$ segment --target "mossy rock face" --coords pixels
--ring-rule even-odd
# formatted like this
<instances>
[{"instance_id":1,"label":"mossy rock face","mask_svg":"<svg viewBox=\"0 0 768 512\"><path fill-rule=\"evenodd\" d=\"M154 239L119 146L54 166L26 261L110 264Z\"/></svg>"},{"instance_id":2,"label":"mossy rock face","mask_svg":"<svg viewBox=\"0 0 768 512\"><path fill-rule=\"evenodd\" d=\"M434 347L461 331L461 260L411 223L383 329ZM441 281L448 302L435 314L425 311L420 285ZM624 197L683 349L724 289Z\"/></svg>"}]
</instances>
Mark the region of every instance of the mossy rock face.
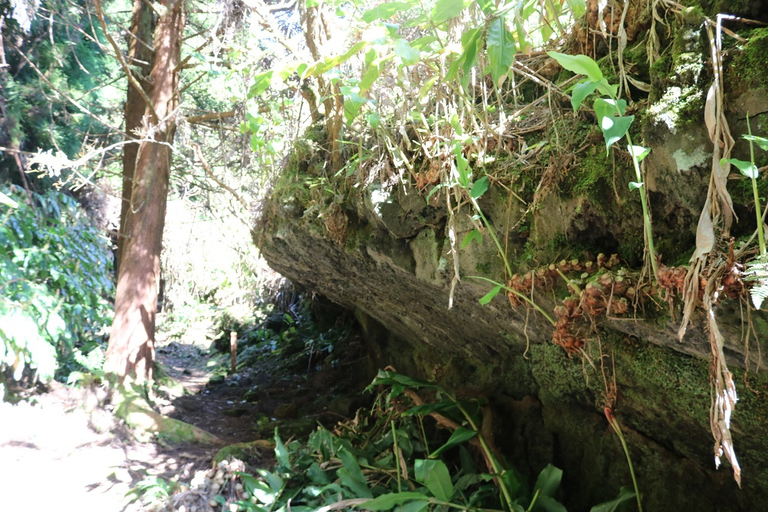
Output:
<instances>
[{"instance_id":1,"label":"mossy rock face","mask_svg":"<svg viewBox=\"0 0 768 512\"><path fill-rule=\"evenodd\" d=\"M768 351L744 346L743 304L726 299L716 306L717 321L726 340L724 350L740 395L733 419L734 444L742 465L744 490L737 491L730 468L714 469L709 417L710 397L709 360L711 349L704 316L698 309L683 341L677 339L681 308L679 298L658 296L640 303L635 315L618 318L595 318L584 353L568 355L552 343L553 327L539 314L500 293L483 307L477 302L495 285L469 276L481 276L505 285L511 279L487 227L457 254L461 281L454 281L451 243L458 245L479 226L465 202L449 218L442 189L427 199L430 189L419 190L405 179L403 183L362 187L349 192L339 204L351 219L343 245L332 240L319 218L329 202L297 189L295 181L269 199L259 243L263 255L278 272L356 312L364 327L368 356L362 363L370 373L391 364L400 372L488 398L493 407L497 443L515 465L533 476L550 462L564 469L564 496L570 510L583 510L616 496L620 487L632 485L621 445L605 418L603 408L610 403L623 427L648 510L752 510L768 508L768 444L763 435L768 410L754 390L768 392L764 368L768 368ZM543 141L539 163L521 164L516 156L502 152L485 170L493 184L479 202L509 261L512 274L544 269L564 259L596 260L596 255L619 253L622 268L639 275L644 247L640 193L627 187L637 177L623 145L607 154L603 135L588 112L564 112L541 131L524 135L529 148ZM652 85L648 104L634 98L632 140L652 150L643 163L643 189L649 197L657 252L666 265L686 265L695 246L696 229L709 185L714 150L704 122L704 98L712 80L707 37L701 25L705 11L687 10L658 34L669 46L653 66L637 74ZM736 90L726 78L728 119L734 139L746 132L746 112L768 112L768 96L759 76L746 76L747 85ZM754 212L746 182L728 179L740 223L731 232L737 236L752 233ZM765 34L752 29L748 46L729 50L733 63L764 70L768 52L760 50ZM568 292L563 281L532 291L534 302L550 313ZM768 315L753 311L750 319L760 340L768 336ZM753 117L753 134L768 135L768 114ZM732 156L748 160L748 148L739 141ZM644 44L636 46L629 61L643 63ZM590 280L574 274L574 282ZM742 373L746 365L757 373Z\"/></svg>"}]
</instances>

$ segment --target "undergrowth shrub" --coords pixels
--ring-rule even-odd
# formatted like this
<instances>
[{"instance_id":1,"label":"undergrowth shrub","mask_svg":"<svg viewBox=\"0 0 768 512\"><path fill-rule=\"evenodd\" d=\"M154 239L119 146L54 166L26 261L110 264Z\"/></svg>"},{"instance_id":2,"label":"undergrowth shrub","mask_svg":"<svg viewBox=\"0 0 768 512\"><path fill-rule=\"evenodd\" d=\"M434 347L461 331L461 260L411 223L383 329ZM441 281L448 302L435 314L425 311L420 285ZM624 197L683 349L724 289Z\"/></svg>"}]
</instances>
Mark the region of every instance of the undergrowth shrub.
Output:
<instances>
[{"instance_id":1,"label":"undergrowth shrub","mask_svg":"<svg viewBox=\"0 0 768 512\"><path fill-rule=\"evenodd\" d=\"M6 203L0 205L0 324L0 371L7 371L12 379L19 381L27 371L37 379L48 380L57 375L63 378L78 369L98 370L103 362L102 337L104 327L111 322L112 308L106 298L113 295L112 260L108 241L90 221L74 199L60 192L54 191L27 196L14 187L6 187L1 191L16 203L15 207Z\"/></svg>"}]
</instances>

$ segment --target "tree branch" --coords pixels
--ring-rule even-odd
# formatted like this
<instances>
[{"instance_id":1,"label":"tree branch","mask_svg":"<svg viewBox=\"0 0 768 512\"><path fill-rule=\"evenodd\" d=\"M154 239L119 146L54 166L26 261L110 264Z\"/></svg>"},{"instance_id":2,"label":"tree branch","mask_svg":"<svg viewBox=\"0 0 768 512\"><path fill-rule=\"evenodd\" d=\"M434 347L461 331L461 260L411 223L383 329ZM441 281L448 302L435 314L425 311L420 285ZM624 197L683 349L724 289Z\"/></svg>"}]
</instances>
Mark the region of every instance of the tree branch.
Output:
<instances>
[{"instance_id":1,"label":"tree branch","mask_svg":"<svg viewBox=\"0 0 768 512\"><path fill-rule=\"evenodd\" d=\"M94 0L94 5L96 9L96 14L103 32L113 48L116 58L120 63L129 82L138 91L145 103L149 108L154 118L160 119L151 100L147 95L144 89L129 67L116 43L108 31L102 9L101 0Z\"/></svg>"},{"instance_id":2,"label":"tree branch","mask_svg":"<svg viewBox=\"0 0 768 512\"><path fill-rule=\"evenodd\" d=\"M189 124L194 124L211 120L220 120L226 118L234 117L236 113L235 109L227 112L219 112L187 117L186 120Z\"/></svg>"}]
</instances>

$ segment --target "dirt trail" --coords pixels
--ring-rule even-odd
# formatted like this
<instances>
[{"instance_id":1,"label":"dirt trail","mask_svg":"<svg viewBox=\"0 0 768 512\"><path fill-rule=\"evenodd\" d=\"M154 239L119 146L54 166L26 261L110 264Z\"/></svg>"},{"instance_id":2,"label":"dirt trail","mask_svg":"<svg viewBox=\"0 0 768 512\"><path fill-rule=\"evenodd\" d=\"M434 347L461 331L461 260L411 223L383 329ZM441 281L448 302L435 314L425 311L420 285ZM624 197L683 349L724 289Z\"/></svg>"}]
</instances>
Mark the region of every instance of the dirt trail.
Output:
<instances>
[{"instance_id":1,"label":"dirt trail","mask_svg":"<svg viewBox=\"0 0 768 512\"><path fill-rule=\"evenodd\" d=\"M128 503L126 493L150 475L187 483L197 470L207 469L220 446L167 444L161 437L139 440L113 415L104 390L96 386L72 388L52 381L43 392L31 393L28 400L16 404L0 403L0 486L3 498L1 510L104 512L118 511L131 512L152 510L140 502ZM284 434L306 433L319 422L330 424L349 413L353 400L343 393L355 387L350 380L353 361L311 372L292 373L284 367L277 372L278 364L267 357L253 368L209 382L213 368L210 363L212 355L195 343L158 343L158 360L170 375L192 394L158 397L156 405L159 412L195 425L218 436L228 444L269 437L278 423ZM255 465L268 462L252 460Z\"/></svg>"}]
</instances>

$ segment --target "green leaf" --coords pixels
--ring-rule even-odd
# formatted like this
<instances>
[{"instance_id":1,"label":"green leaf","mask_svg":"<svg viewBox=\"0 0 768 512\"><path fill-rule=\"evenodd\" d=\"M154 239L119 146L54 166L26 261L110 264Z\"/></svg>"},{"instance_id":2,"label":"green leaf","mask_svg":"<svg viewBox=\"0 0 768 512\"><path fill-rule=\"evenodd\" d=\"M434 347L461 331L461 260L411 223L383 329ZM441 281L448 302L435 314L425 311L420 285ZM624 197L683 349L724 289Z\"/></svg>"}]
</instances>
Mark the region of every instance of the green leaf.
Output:
<instances>
[{"instance_id":1,"label":"green leaf","mask_svg":"<svg viewBox=\"0 0 768 512\"><path fill-rule=\"evenodd\" d=\"M274 437L276 445L275 446L275 451L276 457L280 465L285 468L290 470L290 466L291 468L288 451L282 442L278 433L278 429L275 427L275 433Z\"/></svg>"},{"instance_id":2,"label":"green leaf","mask_svg":"<svg viewBox=\"0 0 768 512\"><path fill-rule=\"evenodd\" d=\"M306 76L319 76L345 62L360 51L364 49L369 43L365 41L361 41L353 45L346 53L331 58L327 58L321 62L318 62L309 67L306 71Z\"/></svg>"},{"instance_id":3,"label":"green leaf","mask_svg":"<svg viewBox=\"0 0 768 512\"><path fill-rule=\"evenodd\" d=\"M579 107L585 98L591 94L598 86L600 82L596 82L587 80L582 80L574 86L572 93L571 101L574 111L578 110Z\"/></svg>"},{"instance_id":4,"label":"green leaf","mask_svg":"<svg viewBox=\"0 0 768 512\"><path fill-rule=\"evenodd\" d=\"M729 163L735 166L740 170L741 174L747 177L754 179L758 178L759 174L759 171L756 165L751 162L741 160L733 158L729 159L722 158L721 161L721 166L725 166L725 163Z\"/></svg>"},{"instance_id":5,"label":"green leaf","mask_svg":"<svg viewBox=\"0 0 768 512\"><path fill-rule=\"evenodd\" d=\"M453 433L446 443L430 454L429 458L434 458L445 451L469 440L473 438L477 435L477 432L463 427L458 427Z\"/></svg>"},{"instance_id":6,"label":"green leaf","mask_svg":"<svg viewBox=\"0 0 768 512\"><path fill-rule=\"evenodd\" d=\"M379 114L375 112L372 112L366 115L366 119L369 124L372 128L378 128L381 124L381 118Z\"/></svg>"},{"instance_id":7,"label":"green leaf","mask_svg":"<svg viewBox=\"0 0 768 512\"><path fill-rule=\"evenodd\" d=\"M258 74L254 78L254 82L249 91L247 97L250 99L259 96L269 88L273 74L273 70Z\"/></svg>"},{"instance_id":8,"label":"green leaf","mask_svg":"<svg viewBox=\"0 0 768 512\"><path fill-rule=\"evenodd\" d=\"M363 21L370 23L371 22L380 19L387 19L402 11L408 10L414 6L414 2L392 2L388 3L382 3L375 7L365 12L362 17Z\"/></svg>"},{"instance_id":9,"label":"green leaf","mask_svg":"<svg viewBox=\"0 0 768 512\"><path fill-rule=\"evenodd\" d=\"M639 189L643 186L643 182L629 182L629 187L630 191L634 190Z\"/></svg>"},{"instance_id":10,"label":"green leaf","mask_svg":"<svg viewBox=\"0 0 768 512\"><path fill-rule=\"evenodd\" d=\"M481 305L485 305L487 304L501 291L502 287L502 285L497 285L489 292L478 300Z\"/></svg>"},{"instance_id":11,"label":"green leaf","mask_svg":"<svg viewBox=\"0 0 768 512\"><path fill-rule=\"evenodd\" d=\"M276 493L282 490L285 484L284 480L278 475L267 470L263 469L257 469L258 473L263 477L269 486L270 490Z\"/></svg>"},{"instance_id":12,"label":"green leaf","mask_svg":"<svg viewBox=\"0 0 768 512\"><path fill-rule=\"evenodd\" d=\"M407 40L400 38L395 40L394 50L396 55L400 57L404 65L408 66L418 64L420 57L420 51L411 47Z\"/></svg>"},{"instance_id":13,"label":"green leaf","mask_svg":"<svg viewBox=\"0 0 768 512\"><path fill-rule=\"evenodd\" d=\"M539 491L539 497L544 496L554 496L560 484L563 474L562 470L549 463L540 473L534 487L534 492Z\"/></svg>"},{"instance_id":14,"label":"green leaf","mask_svg":"<svg viewBox=\"0 0 768 512\"><path fill-rule=\"evenodd\" d=\"M361 95L362 94L368 91L379 76L380 74L380 67L377 63L368 67L359 85Z\"/></svg>"},{"instance_id":15,"label":"green leaf","mask_svg":"<svg viewBox=\"0 0 768 512\"><path fill-rule=\"evenodd\" d=\"M483 177L476 181L473 186L471 190L470 194L472 198L477 199L481 197L488 189L489 185L489 181L487 176L483 176Z\"/></svg>"},{"instance_id":16,"label":"green leaf","mask_svg":"<svg viewBox=\"0 0 768 512\"><path fill-rule=\"evenodd\" d=\"M437 74L425 82L423 86L419 89L418 97L419 101L423 101L425 99L439 77Z\"/></svg>"},{"instance_id":17,"label":"green leaf","mask_svg":"<svg viewBox=\"0 0 768 512\"><path fill-rule=\"evenodd\" d=\"M3 204L15 209L18 208L18 203L4 193L0 192L0 204Z\"/></svg>"},{"instance_id":18,"label":"green leaf","mask_svg":"<svg viewBox=\"0 0 768 512\"><path fill-rule=\"evenodd\" d=\"M426 486L435 497L443 501L450 501L454 491L449 472L444 462L440 460L431 460L417 459L414 464L415 479Z\"/></svg>"},{"instance_id":19,"label":"green leaf","mask_svg":"<svg viewBox=\"0 0 768 512\"><path fill-rule=\"evenodd\" d=\"M624 111L626 103L621 100L617 102L611 99L598 98L593 105L598 118L598 122L603 132L606 143L606 150L609 151L612 144L618 141L626 134L635 116L615 117L616 111Z\"/></svg>"},{"instance_id":20,"label":"green leaf","mask_svg":"<svg viewBox=\"0 0 768 512\"><path fill-rule=\"evenodd\" d=\"M629 487L621 487L619 495L616 499L599 504L591 508L589 512L614 512L618 510L620 505L625 502L634 498L636 495Z\"/></svg>"},{"instance_id":21,"label":"green leaf","mask_svg":"<svg viewBox=\"0 0 768 512\"><path fill-rule=\"evenodd\" d=\"M434 412L442 411L456 407L456 403L445 401L425 404L412 407L403 413L403 416L411 416L416 415L425 416Z\"/></svg>"},{"instance_id":22,"label":"green leaf","mask_svg":"<svg viewBox=\"0 0 768 512\"><path fill-rule=\"evenodd\" d=\"M650 152L650 148L646 148L641 146L632 145L628 145L628 149L631 155L639 162L643 160Z\"/></svg>"},{"instance_id":23,"label":"green leaf","mask_svg":"<svg viewBox=\"0 0 768 512\"><path fill-rule=\"evenodd\" d=\"M585 55L570 55L552 51L548 51L547 54L554 59L564 68L577 74L581 74L585 75L593 82L599 82L603 79L603 75L597 63L592 59Z\"/></svg>"},{"instance_id":24,"label":"green leaf","mask_svg":"<svg viewBox=\"0 0 768 512\"><path fill-rule=\"evenodd\" d=\"M341 484L353 491L355 497L366 498L373 498L371 491L356 459L354 455L345 448L341 448L337 453L343 463L343 467L337 470L337 474L341 481Z\"/></svg>"},{"instance_id":25,"label":"green leaf","mask_svg":"<svg viewBox=\"0 0 768 512\"><path fill-rule=\"evenodd\" d=\"M746 140L757 144L762 149L768 151L768 138L745 134L741 137Z\"/></svg>"},{"instance_id":26,"label":"green leaf","mask_svg":"<svg viewBox=\"0 0 768 512\"><path fill-rule=\"evenodd\" d=\"M362 509L374 511L382 511L389 510L395 506L400 505L406 502L414 500L427 501L430 499L426 496L417 492L402 492L398 493L391 493L382 495L370 501L364 502L359 505Z\"/></svg>"},{"instance_id":27,"label":"green leaf","mask_svg":"<svg viewBox=\"0 0 768 512\"><path fill-rule=\"evenodd\" d=\"M459 15L463 9L469 5L469 0L438 0L430 14L430 18L433 23L438 24L453 18Z\"/></svg>"},{"instance_id":28,"label":"green leaf","mask_svg":"<svg viewBox=\"0 0 768 512\"><path fill-rule=\"evenodd\" d=\"M608 83L607 79L603 78L600 82L597 89L601 94L614 98L618 95L618 85L616 84L612 85Z\"/></svg>"},{"instance_id":29,"label":"green leaf","mask_svg":"<svg viewBox=\"0 0 768 512\"><path fill-rule=\"evenodd\" d=\"M397 508L395 512L423 512L428 509L430 503L423 501L413 501Z\"/></svg>"},{"instance_id":30,"label":"green leaf","mask_svg":"<svg viewBox=\"0 0 768 512\"><path fill-rule=\"evenodd\" d=\"M491 21L488 31L486 42L491 73L494 84L498 87L502 85L504 77L514 62L514 57L516 49L514 37L507 28L504 15L500 15Z\"/></svg>"},{"instance_id":31,"label":"green leaf","mask_svg":"<svg viewBox=\"0 0 768 512\"><path fill-rule=\"evenodd\" d=\"M540 495L537 499L534 507L534 511L553 512L567 512L567 508L550 496Z\"/></svg>"},{"instance_id":32,"label":"green leaf","mask_svg":"<svg viewBox=\"0 0 768 512\"><path fill-rule=\"evenodd\" d=\"M460 142L456 141L453 146L453 151L456 158L456 163L458 174L458 181L459 185L466 189L469 188L469 180L471 172L470 173L468 162L466 158L463 154L463 149Z\"/></svg>"},{"instance_id":33,"label":"green leaf","mask_svg":"<svg viewBox=\"0 0 768 512\"><path fill-rule=\"evenodd\" d=\"M460 248L464 248L468 246L472 241L476 240L480 243L482 243L482 233L478 229L474 229L466 234L461 244Z\"/></svg>"}]
</instances>

